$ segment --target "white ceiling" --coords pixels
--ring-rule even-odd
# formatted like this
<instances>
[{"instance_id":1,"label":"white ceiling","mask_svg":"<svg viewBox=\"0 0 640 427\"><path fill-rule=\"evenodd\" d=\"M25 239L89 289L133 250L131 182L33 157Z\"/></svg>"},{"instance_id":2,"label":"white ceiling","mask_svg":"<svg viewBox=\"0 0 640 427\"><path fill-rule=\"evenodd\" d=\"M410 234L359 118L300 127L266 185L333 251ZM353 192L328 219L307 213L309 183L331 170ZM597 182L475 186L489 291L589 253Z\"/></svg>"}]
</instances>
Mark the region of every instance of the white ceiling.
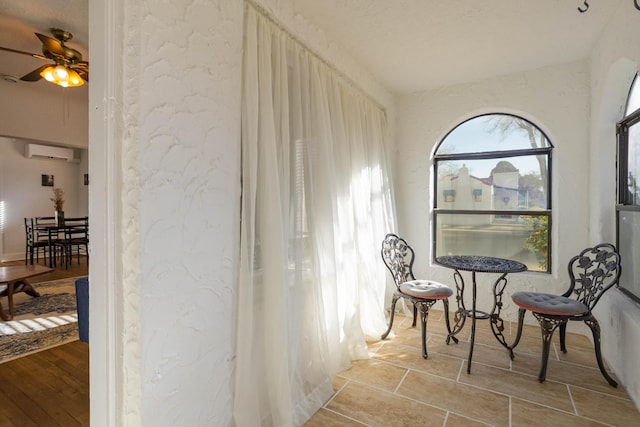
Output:
<instances>
[{"instance_id":1,"label":"white ceiling","mask_svg":"<svg viewBox=\"0 0 640 427\"><path fill-rule=\"evenodd\" d=\"M488 77L574 61L586 58L602 30L621 0L590 0L587 13L580 13L576 8L583 5L583 0L306 0L295 0L295 10L337 40L386 87L397 93L407 93L478 80ZM629 13L637 13L631 0L622 0L628 4Z\"/></svg>"},{"instance_id":2,"label":"white ceiling","mask_svg":"<svg viewBox=\"0 0 640 427\"><path fill-rule=\"evenodd\" d=\"M586 58L601 32L619 4L624 3L631 13L640 13L633 7L633 0L591 0L589 10L583 14L576 9L584 4L582 0L291 0L294 12L325 31L332 40L341 45L383 85L395 93L416 92L554 64L565 63ZM21 0L1 2L0 7L0 46L36 53L40 53L40 43L33 33L47 34L50 27L62 28L75 34L68 45L80 51L87 60L88 32L88 0ZM43 63L38 59L0 51L0 73L20 77ZM43 81L36 83L17 83L49 85Z\"/></svg>"}]
</instances>

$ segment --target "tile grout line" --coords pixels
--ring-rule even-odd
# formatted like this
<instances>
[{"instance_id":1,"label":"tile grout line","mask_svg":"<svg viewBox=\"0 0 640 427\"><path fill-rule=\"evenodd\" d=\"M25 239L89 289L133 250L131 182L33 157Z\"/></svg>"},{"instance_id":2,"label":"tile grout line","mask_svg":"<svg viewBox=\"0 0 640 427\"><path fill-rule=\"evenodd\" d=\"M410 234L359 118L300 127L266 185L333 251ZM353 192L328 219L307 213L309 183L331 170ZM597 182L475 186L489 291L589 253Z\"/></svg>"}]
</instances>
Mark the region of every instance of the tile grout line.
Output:
<instances>
[{"instance_id":1,"label":"tile grout line","mask_svg":"<svg viewBox=\"0 0 640 427\"><path fill-rule=\"evenodd\" d=\"M451 411L446 411L445 415L443 420L442 427L446 427L450 412Z\"/></svg>"},{"instance_id":2,"label":"tile grout line","mask_svg":"<svg viewBox=\"0 0 640 427\"><path fill-rule=\"evenodd\" d=\"M632 399L629 397L621 396L612 394L599 390L589 388L582 386L566 383L568 387L573 387L592 393L594 393L608 397L617 399L622 401L634 403ZM624 390L624 388L621 389Z\"/></svg>"},{"instance_id":3,"label":"tile grout line","mask_svg":"<svg viewBox=\"0 0 640 427\"><path fill-rule=\"evenodd\" d=\"M397 393L400 387L401 386L408 375L411 369L412 368L405 368L406 370L404 374L395 388L393 392L393 394L394 394L401 396Z\"/></svg>"},{"instance_id":4,"label":"tile grout line","mask_svg":"<svg viewBox=\"0 0 640 427\"><path fill-rule=\"evenodd\" d=\"M334 413L357 423L364 426L369 427L376 427L369 424L365 423L361 421L351 417L347 415L325 407L322 407L326 410L330 412Z\"/></svg>"},{"instance_id":5,"label":"tile grout line","mask_svg":"<svg viewBox=\"0 0 640 427\"><path fill-rule=\"evenodd\" d=\"M444 412L450 411L447 409L432 403L427 403L418 399L388 390L383 388L366 382L361 380L355 379L349 379L349 382L362 385L369 388L393 395L396 397L410 401L426 407L438 409ZM474 419L467 416L463 417L470 419ZM408 368L404 368L409 371L413 369ZM460 414L453 412L458 415Z\"/></svg>"},{"instance_id":6,"label":"tile grout line","mask_svg":"<svg viewBox=\"0 0 640 427\"><path fill-rule=\"evenodd\" d=\"M343 378L345 378L345 382L339 389L335 391L331 397L322 405L322 408L328 409L327 405L332 402L335 398L346 386L351 380L349 378L341 376Z\"/></svg>"},{"instance_id":7,"label":"tile grout line","mask_svg":"<svg viewBox=\"0 0 640 427\"><path fill-rule=\"evenodd\" d=\"M565 384L569 397L575 415L579 416L577 409L569 384Z\"/></svg>"}]
</instances>

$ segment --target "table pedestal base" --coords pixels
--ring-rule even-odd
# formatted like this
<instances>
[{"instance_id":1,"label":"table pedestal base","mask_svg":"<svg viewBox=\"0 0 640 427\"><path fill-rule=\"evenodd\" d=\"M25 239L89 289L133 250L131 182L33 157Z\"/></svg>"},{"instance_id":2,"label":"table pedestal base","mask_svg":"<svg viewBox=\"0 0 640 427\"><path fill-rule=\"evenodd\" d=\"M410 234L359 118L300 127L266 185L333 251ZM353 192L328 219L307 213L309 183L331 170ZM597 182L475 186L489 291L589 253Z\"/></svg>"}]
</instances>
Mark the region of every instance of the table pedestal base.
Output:
<instances>
[{"instance_id":1,"label":"table pedestal base","mask_svg":"<svg viewBox=\"0 0 640 427\"><path fill-rule=\"evenodd\" d=\"M40 297L40 295L27 280L20 280L13 282L7 283L7 287L4 291L0 292L0 297L7 296L8 300L9 311L6 315L0 300L0 318L5 321L13 320L14 314L14 307L13 296L15 293L24 292L28 295L35 297Z\"/></svg>"},{"instance_id":2,"label":"table pedestal base","mask_svg":"<svg viewBox=\"0 0 640 427\"><path fill-rule=\"evenodd\" d=\"M504 323L500 315L501 310L503 305L502 300L507 283L507 273L502 274L496 281L493 286L493 292L494 302L490 313L476 309L477 294L476 272L472 271L472 309L466 309L463 297L465 285L463 277L458 270L454 270L454 280L456 284L456 300L458 305L458 309L454 315L454 325L452 330L446 338L446 343L449 344L451 339L456 343L459 343L455 335L461 331L467 318L471 318L472 326L470 340L470 349L468 359L467 373L471 373L471 365L475 338L476 320L490 320L491 330L497 341L512 353L511 346L507 343L503 334L504 328Z\"/></svg>"}]
</instances>

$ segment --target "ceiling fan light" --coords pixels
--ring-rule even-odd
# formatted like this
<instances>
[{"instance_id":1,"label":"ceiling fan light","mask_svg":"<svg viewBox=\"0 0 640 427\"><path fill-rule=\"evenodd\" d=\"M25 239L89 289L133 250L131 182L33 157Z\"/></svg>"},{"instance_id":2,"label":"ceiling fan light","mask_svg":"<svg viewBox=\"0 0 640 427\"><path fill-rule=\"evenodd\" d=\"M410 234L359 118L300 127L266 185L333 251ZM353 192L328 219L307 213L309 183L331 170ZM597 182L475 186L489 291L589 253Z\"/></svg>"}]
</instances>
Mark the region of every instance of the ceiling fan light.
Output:
<instances>
[{"instance_id":1,"label":"ceiling fan light","mask_svg":"<svg viewBox=\"0 0 640 427\"><path fill-rule=\"evenodd\" d=\"M64 87L75 87L82 86L85 82L77 72L62 65L58 65L54 66L52 65L45 68L40 74L43 78L52 83Z\"/></svg>"},{"instance_id":2,"label":"ceiling fan light","mask_svg":"<svg viewBox=\"0 0 640 427\"><path fill-rule=\"evenodd\" d=\"M57 65L54 70L57 79L61 81L65 81L69 79L69 74L67 70L64 66L60 65Z\"/></svg>"},{"instance_id":3,"label":"ceiling fan light","mask_svg":"<svg viewBox=\"0 0 640 427\"><path fill-rule=\"evenodd\" d=\"M76 87L80 86L84 84L84 80L81 77L75 70L69 68L68 73L68 86L71 87Z\"/></svg>"},{"instance_id":4,"label":"ceiling fan light","mask_svg":"<svg viewBox=\"0 0 640 427\"><path fill-rule=\"evenodd\" d=\"M53 72L54 68L53 66L50 66L46 68L40 73L41 76L47 80L47 81L52 82L54 81L54 76Z\"/></svg>"}]
</instances>

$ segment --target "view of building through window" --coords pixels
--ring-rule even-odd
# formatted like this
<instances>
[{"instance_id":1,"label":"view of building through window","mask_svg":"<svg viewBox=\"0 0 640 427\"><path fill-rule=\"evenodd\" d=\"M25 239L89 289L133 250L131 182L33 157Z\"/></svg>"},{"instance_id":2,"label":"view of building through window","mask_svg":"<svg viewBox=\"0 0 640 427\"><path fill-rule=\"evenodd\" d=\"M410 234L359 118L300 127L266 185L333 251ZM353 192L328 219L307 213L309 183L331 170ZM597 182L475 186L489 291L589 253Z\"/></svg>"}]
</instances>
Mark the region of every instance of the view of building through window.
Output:
<instances>
[{"instance_id":1,"label":"view of building through window","mask_svg":"<svg viewBox=\"0 0 640 427\"><path fill-rule=\"evenodd\" d=\"M525 263L531 271L550 272L549 242L551 213L550 206L550 166L552 146L545 134L535 125L520 117L504 114L490 114L473 118L462 123L452 130L438 145L433 159L436 178L434 182L434 257L445 255L488 255L511 259Z\"/></svg>"}]
</instances>

